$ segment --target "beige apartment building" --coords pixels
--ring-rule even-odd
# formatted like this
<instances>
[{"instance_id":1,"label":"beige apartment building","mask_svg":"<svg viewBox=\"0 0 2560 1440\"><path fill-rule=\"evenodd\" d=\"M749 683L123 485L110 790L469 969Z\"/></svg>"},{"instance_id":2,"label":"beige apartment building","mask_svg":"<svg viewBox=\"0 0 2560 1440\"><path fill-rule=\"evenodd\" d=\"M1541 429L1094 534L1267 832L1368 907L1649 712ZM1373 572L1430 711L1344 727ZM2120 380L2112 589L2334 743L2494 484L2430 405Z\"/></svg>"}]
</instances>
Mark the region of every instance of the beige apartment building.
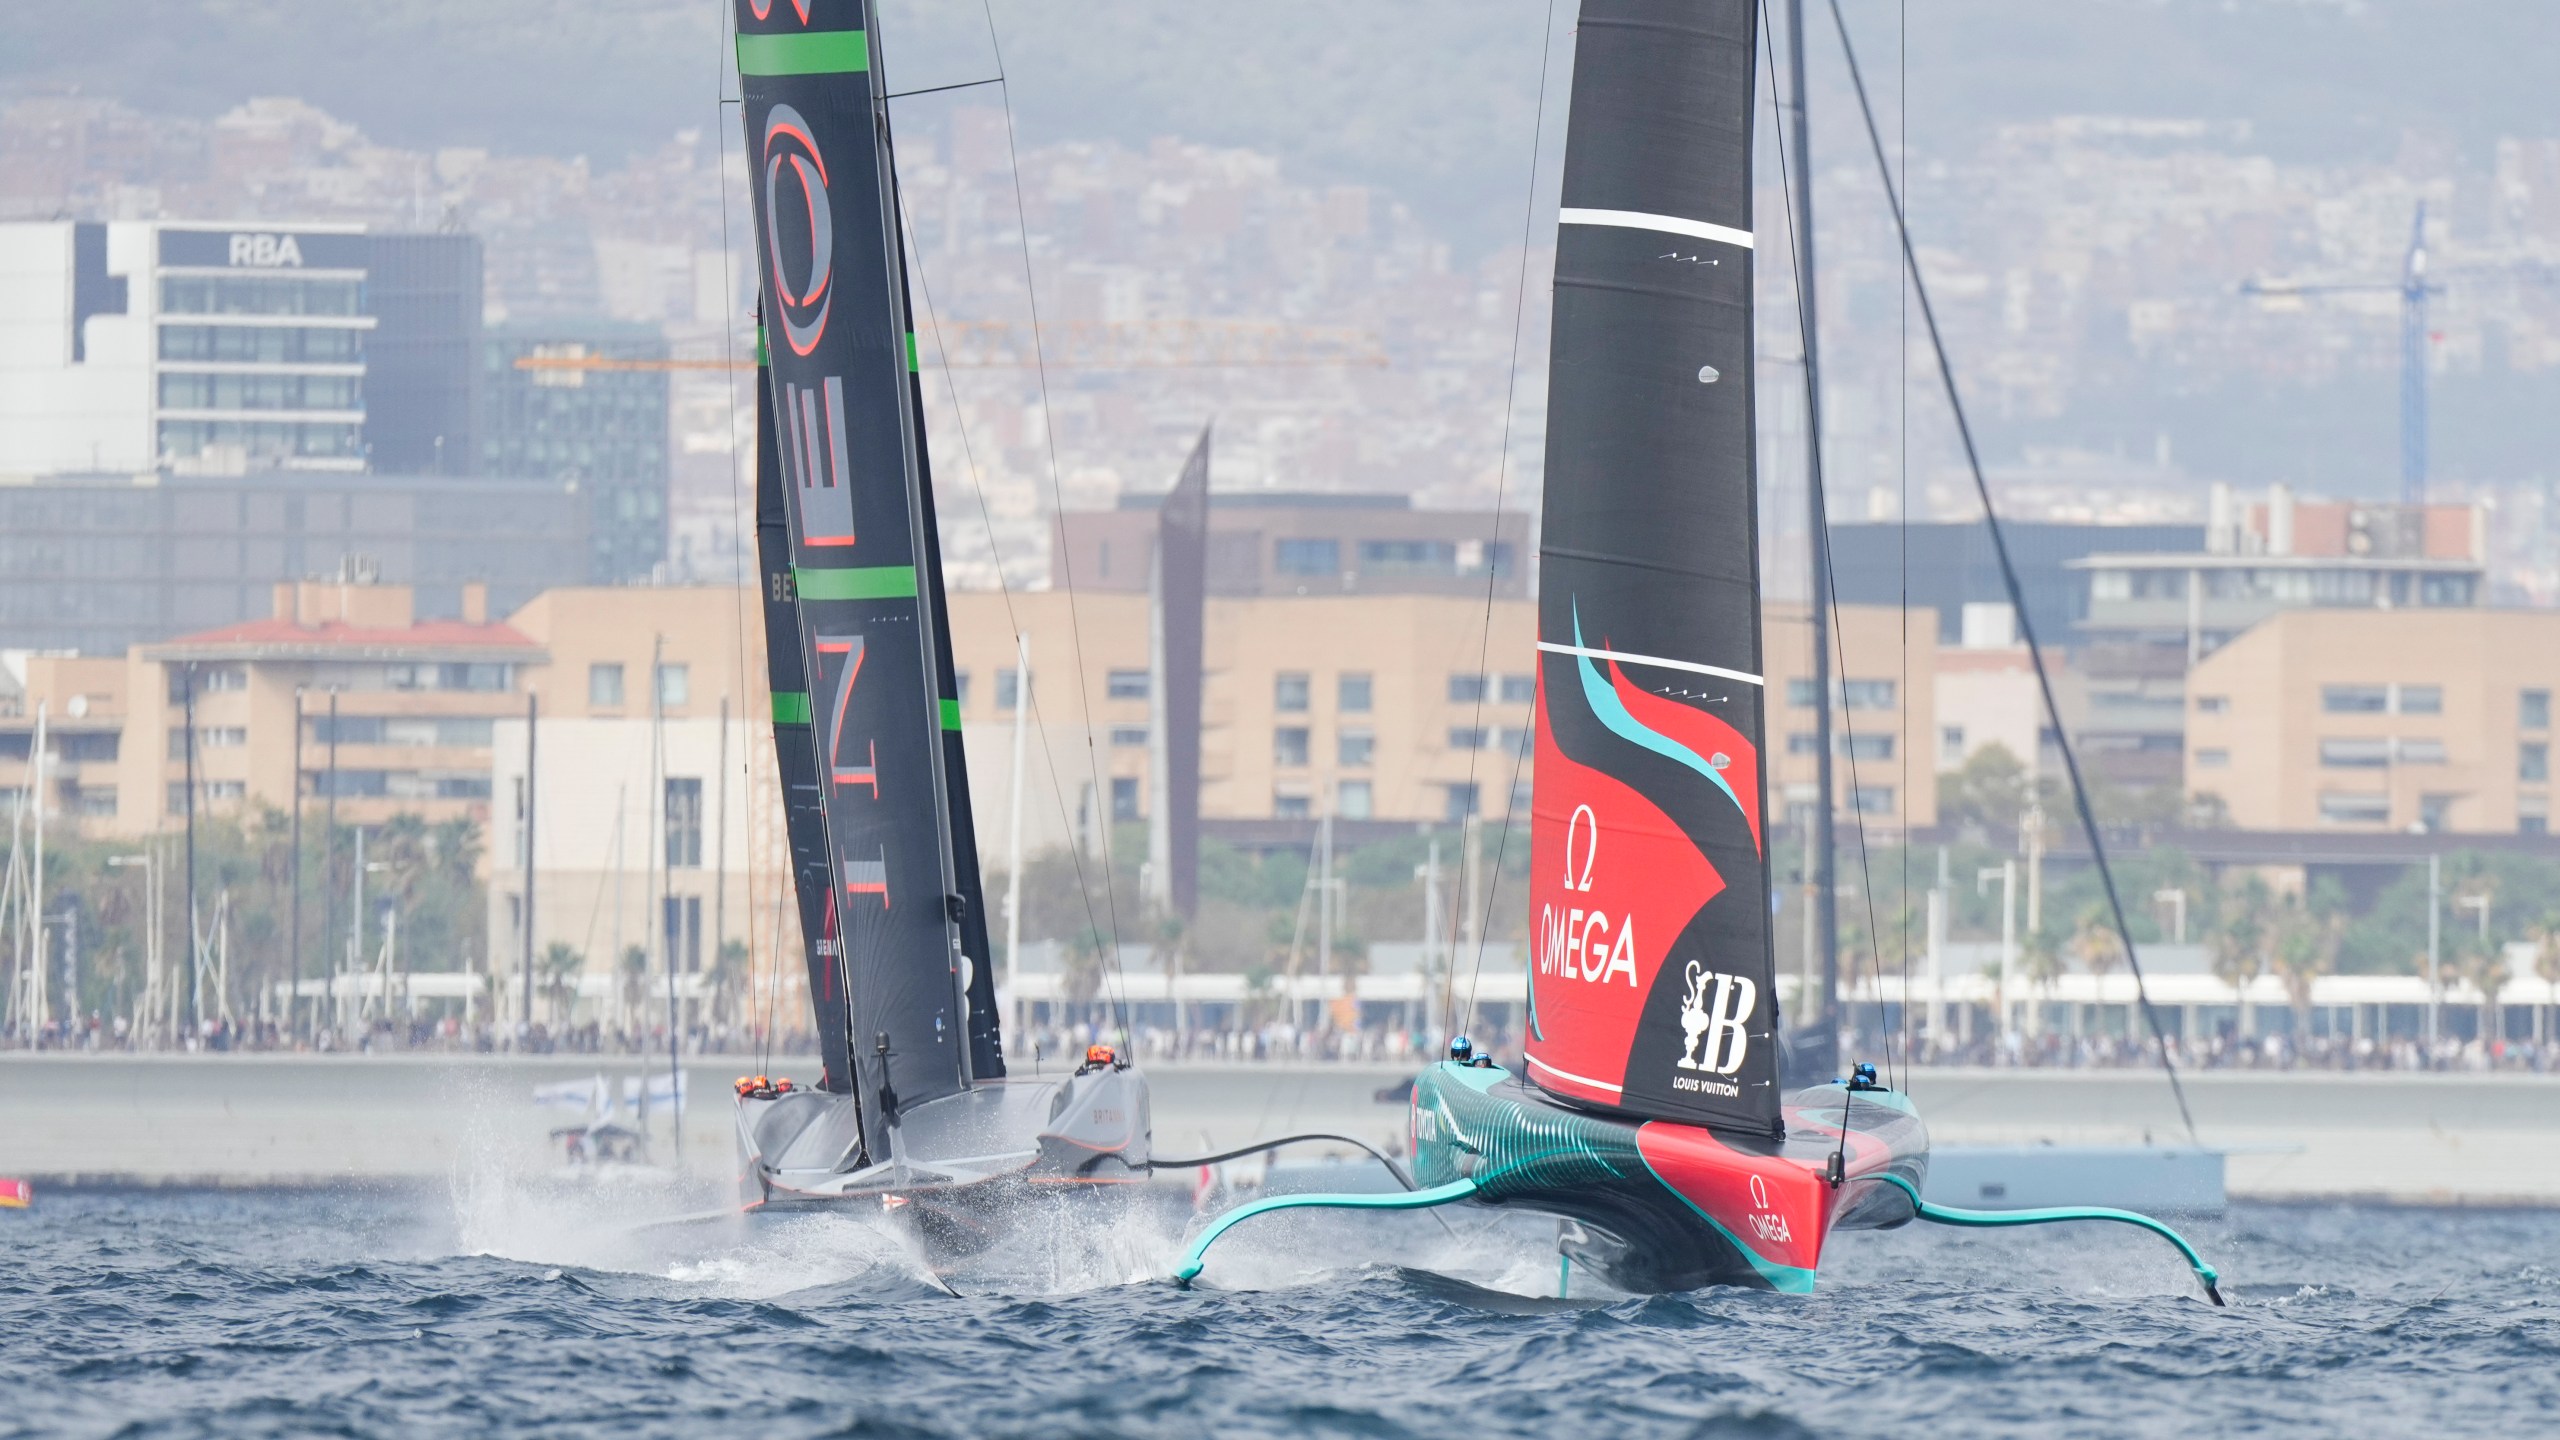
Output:
<instances>
[{"instance_id":1,"label":"beige apartment building","mask_svg":"<svg viewBox=\"0 0 2560 1440\"><path fill-rule=\"evenodd\" d=\"M1497 821L1525 806L1534 765L1521 755L1530 738L1536 685L1534 601L1402 594L1208 599L1201 812L1208 821L1336 819L1440 824L1477 814ZM1151 804L1148 602L1143 594L955 593L951 602L963 719L982 845L995 857L1009 840L1016 629L1030 636L1033 709L1025 733L1025 851L1084 839L1097 817L1138 820ZM1888 607L1844 607L1838 623L1848 674L1835 715L1838 795L1848 812L1853 754L1862 811L1886 832L1935 823L1931 644L1903 656L1901 614ZM1794 812L1811 806L1815 790L1808 635L1803 608L1773 607L1767 617L1771 784Z\"/></svg>"},{"instance_id":2,"label":"beige apartment building","mask_svg":"<svg viewBox=\"0 0 2560 1440\"><path fill-rule=\"evenodd\" d=\"M1475 813L1499 819L1510 807L1514 758L1527 732L1534 689L1534 605L1496 600L1489 615L1483 598L1402 595L1208 599L1206 614L1201 813L1208 820L1336 819L1436 823ZM1149 600L1143 593L958 592L950 606L964 729L982 843L993 857L1009 842L1017 630L1031 640L1031 707L1025 737L1025 850L1077 841L1089 844L1097 821L1141 819L1151 806Z\"/></svg>"},{"instance_id":3,"label":"beige apartment building","mask_svg":"<svg viewBox=\"0 0 2560 1440\"><path fill-rule=\"evenodd\" d=\"M1881 838L1936 823L1936 735L1934 627L1924 611L1909 626L1896 606L1840 606L1833 615L1835 686L1833 700L1835 805L1844 825L1854 816ZM1770 770L1771 807L1793 825L1809 825L1817 798L1819 748L1814 726L1809 610L1803 604L1779 603L1763 610L1768 750L1776 758Z\"/></svg>"},{"instance_id":4,"label":"beige apartment building","mask_svg":"<svg viewBox=\"0 0 2560 1440\"><path fill-rule=\"evenodd\" d=\"M2481 833L2547 833L2550 824L2554 693L2560 691L2560 612L2469 610L2295 611L2268 618L2208 656L2190 673L2185 762L2190 799L2218 801L2238 828L2267 830L2412 830Z\"/></svg>"},{"instance_id":5,"label":"beige apartment building","mask_svg":"<svg viewBox=\"0 0 2560 1440\"><path fill-rule=\"evenodd\" d=\"M663 1014L663 989L634 1016L616 958L638 947L659 977L671 957L690 1016L697 1020L723 943L748 941L758 967L774 950L778 925L788 955L798 932L782 896L787 859L773 750L761 615L751 590L730 586L566 587L545 592L510 616L510 624L542 647L545 661L524 679L538 706L529 773L524 699L494 727L489 758L488 941L507 1014L522 1004L514 985L525 957L527 795L533 800L533 951L564 943L584 959L586 1018L651 1021ZM548 1021L555 1011L546 998L535 1013Z\"/></svg>"},{"instance_id":6,"label":"beige apartment building","mask_svg":"<svg viewBox=\"0 0 2560 1440\"><path fill-rule=\"evenodd\" d=\"M129 666L125 659L41 654L0 655L0 795L14 802L41 779L46 816L90 823L112 822L117 810ZM34 760L37 731L45 733L42 765Z\"/></svg>"},{"instance_id":7,"label":"beige apartment building","mask_svg":"<svg viewBox=\"0 0 2560 1440\"><path fill-rule=\"evenodd\" d=\"M248 805L288 809L297 794L323 804L333 800L339 823L373 827L404 811L435 821L487 817L491 726L523 706L519 687L545 657L542 646L512 626L487 617L485 587L466 587L461 619L419 621L407 587L310 581L277 585L271 616L135 648L128 656L127 710L113 829L139 835L171 828L187 809L187 698L194 695L196 802L207 811L237 811Z\"/></svg>"}]
</instances>

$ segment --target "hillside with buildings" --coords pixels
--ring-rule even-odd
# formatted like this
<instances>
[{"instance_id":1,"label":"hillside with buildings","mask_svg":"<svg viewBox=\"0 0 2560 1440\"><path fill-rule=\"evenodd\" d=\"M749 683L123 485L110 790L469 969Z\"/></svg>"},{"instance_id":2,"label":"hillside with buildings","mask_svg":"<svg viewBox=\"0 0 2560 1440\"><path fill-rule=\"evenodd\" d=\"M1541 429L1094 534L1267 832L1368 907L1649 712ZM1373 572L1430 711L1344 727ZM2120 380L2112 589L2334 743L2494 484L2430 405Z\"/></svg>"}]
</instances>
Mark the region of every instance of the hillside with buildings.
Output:
<instances>
[{"instance_id":1,"label":"hillside with buildings","mask_svg":"<svg viewBox=\"0 0 2560 1440\"><path fill-rule=\"evenodd\" d=\"M158 845L189 816L249 838L299 813L324 836L318 894L353 893L352 835L446 827L481 929L416 931L412 959L500 983L503 956L552 955L579 1004L617 1005L631 947L675 956L707 1005L731 944L775 981L779 816L747 571L754 331L746 165L711 85L721 57L702 7L635 3L546 27L474 0L466 100L431 114L432 71L397 75L402 16L155 2L114 46L64 47L53 11L0 20L0 787L94 846ZM2269 54L2362 74L2460 11L2478 23L2411 58L2412 73L2517 46L2513 15L2479 7L2125 4L2090 12L2116 50L2021 59L2049 29L2014 6L1967 0L1910 38L1905 96L1888 90L1919 247L1977 423L2063 714L2050 721L1904 300L1896 248L1827 43L1814 65L1827 461L1838 591L1834 802L1862 856L1851 942L1879 962L1941 913L1933 953L2000 931L1992 898L1957 872L2021 860L2025 946L2059 954L2081 916L2030 899L2086 862L2049 786L2067 734L2099 782L2102 817L2135 850L2203 868L2152 885L2205 915L2250 872L2375 907L2417 866L2471 850L2548 862L2550 631L2560 599L2560 411L2537 399L2560 369L2560 130L2518 98L2513 61L2477 64L2466 131L2431 129L2403 81L2300 101ZM1303 964L1318 848L1344 847L1345 972L1447 944L1455 872L1501 876L1530 787L1553 144L1530 186L1539 9L1509 29L1438 7L1247 14L1148 4L1082 18L1024 12L1008 113L983 86L900 100L895 116L922 388L981 848L1012 840L1014 723L1029 706L1021 833L1044 955L1091 957L1142 880L1126 828L1159 820L1150 598L1163 492L1205 426L1215 435L1199 818L1225 888L1180 962L1232 976ZM1803 836L1817 810L1802 404L1788 251L1759 253L1762 552L1781 948L1805 944ZM910 6L891 58L921 85L985 78L979 12ZM2398 275L2420 214L2433 291L2405 378ZM2400 399L2411 377L2431 407L2405 503ZM316 965L341 947L326 907L281 921ZM1761 235L1786 224L1772 127L1762 126ZM313 45L340 57L325 82L267 86ZM140 875L97 873L129 931ZM527 777L527 705L553 764Z\"/></svg>"}]
</instances>

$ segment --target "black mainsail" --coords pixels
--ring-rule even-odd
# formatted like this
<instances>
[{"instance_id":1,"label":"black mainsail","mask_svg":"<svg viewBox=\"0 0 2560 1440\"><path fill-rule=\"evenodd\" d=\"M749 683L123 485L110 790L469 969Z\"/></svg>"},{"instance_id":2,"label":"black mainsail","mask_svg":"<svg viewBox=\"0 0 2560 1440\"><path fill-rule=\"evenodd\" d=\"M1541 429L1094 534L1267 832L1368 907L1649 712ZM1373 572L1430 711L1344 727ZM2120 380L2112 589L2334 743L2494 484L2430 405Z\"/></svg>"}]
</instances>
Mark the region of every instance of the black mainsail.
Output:
<instances>
[{"instance_id":1,"label":"black mainsail","mask_svg":"<svg viewBox=\"0 0 2560 1440\"><path fill-rule=\"evenodd\" d=\"M957 703L942 609L885 103L873 63L871 6L861 0L736 0L737 45L791 577L826 845L828 912L823 925L847 985L846 1043L866 1154L883 1158L900 1111L968 1088L982 1058L999 1074L991 988L973 1020L970 991L990 987L985 946L964 780L957 764Z\"/></svg>"},{"instance_id":2,"label":"black mainsail","mask_svg":"<svg viewBox=\"0 0 2560 1440\"><path fill-rule=\"evenodd\" d=\"M1752 124L1755 0L1585 0L1579 24L1557 246L1543 520L1531 907L1538 950L1532 975L1528 1075L1542 1089L1585 1105L1769 1135L1781 1132L1761 748L1763 713L1752 376Z\"/></svg>"}]
</instances>

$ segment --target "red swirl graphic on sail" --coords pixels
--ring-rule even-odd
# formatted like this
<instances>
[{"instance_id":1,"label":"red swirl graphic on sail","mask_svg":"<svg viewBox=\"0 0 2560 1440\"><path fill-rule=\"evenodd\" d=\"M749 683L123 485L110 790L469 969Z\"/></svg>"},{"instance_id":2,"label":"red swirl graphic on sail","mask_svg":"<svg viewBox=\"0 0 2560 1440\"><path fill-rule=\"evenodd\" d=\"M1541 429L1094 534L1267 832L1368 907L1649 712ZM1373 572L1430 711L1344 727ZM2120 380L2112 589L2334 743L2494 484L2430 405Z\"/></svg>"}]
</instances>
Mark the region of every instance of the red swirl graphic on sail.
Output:
<instances>
[{"instance_id":1,"label":"red swirl graphic on sail","mask_svg":"<svg viewBox=\"0 0 2560 1440\"><path fill-rule=\"evenodd\" d=\"M1532 920L1531 1027L1526 1054L1536 1082L1547 1089L1604 1104L1619 1102L1627 1058L1645 1005L1671 946L1701 908L1725 889L1725 882L1686 834L1658 805L1622 781L1568 757L1554 739L1546 697L1547 657L1541 657L1541 701L1537 712L1530 904Z\"/></svg>"}]
</instances>

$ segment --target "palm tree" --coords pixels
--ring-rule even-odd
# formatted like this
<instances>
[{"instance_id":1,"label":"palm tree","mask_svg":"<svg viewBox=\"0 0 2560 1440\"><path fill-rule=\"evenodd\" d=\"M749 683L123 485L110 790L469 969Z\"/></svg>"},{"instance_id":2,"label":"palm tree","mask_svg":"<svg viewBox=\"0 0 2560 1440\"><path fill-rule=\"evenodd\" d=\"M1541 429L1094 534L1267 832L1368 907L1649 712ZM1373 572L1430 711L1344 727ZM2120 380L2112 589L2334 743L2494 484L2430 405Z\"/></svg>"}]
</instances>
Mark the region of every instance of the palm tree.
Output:
<instances>
[{"instance_id":1,"label":"palm tree","mask_svg":"<svg viewBox=\"0 0 2560 1440\"><path fill-rule=\"evenodd\" d=\"M2020 942L2019 973L2032 994L2041 992L2049 1001L2055 984L2064 969L2062 951L2043 931L2028 933ZM2025 1029L2030 1037L2040 1036L2042 1029L2043 1006L2029 1001Z\"/></svg>"},{"instance_id":2,"label":"palm tree","mask_svg":"<svg viewBox=\"0 0 2560 1440\"><path fill-rule=\"evenodd\" d=\"M555 941L550 943L540 955L538 965L542 977L543 991L550 999L554 1026L566 1024L576 997L576 978L584 967L584 956L566 942Z\"/></svg>"},{"instance_id":3,"label":"palm tree","mask_svg":"<svg viewBox=\"0 0 2560 1440\"><path fill-rule=\"evenodd\" d=\"M642 1007L647 995L650 965L646 947L634 943L626 948L620 960L621 995L624 1024L637 1030Z\"/></svg>"},{"instance_id":4,"label":"palm tree","mask_svg":"<svg viewBox=\"0 0 2560 1440\"><path fill-rule=\"evenodd\" d=\"M1106 959L1111 950L1109 938L1096 928L1088 927L1066 946L1064 983L1065 997L1072 1005L1089 1006L1100 992Z\"/></svg>"},{"instance_id":5,"label":"palm tree","mask_svg":"<svg viewBox=\"0 0 2560 1440\"><path fill-rule=\"evenodd\" d=\"M1184 919L1178 912L1167 910L1155 914L1149 930L1151 958L1166 981L1166 992L1174 1013L1174 1028L1179 1035L1188 1029L1182 1022L1182 1003L1175 994L1175 984L1182 970L1187 948L1188 928Z\"/></svg>"},{"instance_id":6,"label":"palm tree","mask_svg":"<svg viewBox=\"0 0 2560 1440\"><path fill-rule=\"evenodd\" d=\"M2269 950L2275 968L2284 983L2293 1017L2296 1050L2310 1037L2313 983L2333 970L2343 931L2338 916L2323 912L2301 897L2288 897L2275 916Z\"/></svg>"},{"instance_id":7,"label":"palm tree","mask_svg":"<svg viewBox=\"0 0 2560 1440\"><path fill-rule=\"evenodd\" d=\"M2483 938L2476 932L2458 927L2448 937L2454 975L2472 984L2480 995L2479 1041L2485 1053L2502 1038L2498 997L2512 978L2501 943Z\"/></svg>"},{"instance_id":8,"label":"palm tree","mask_svg":"<svg viewBox=\"0 0 2560 1440\"><path fill-rule=\"evenodd\" d=\"M736 1000L746 981L750 957L747 944L733 937L720 943L710 973L715 1021L724 1024L734 1023Z\"/></svg>"},{"instance_id":9,"label":"palm tree","mask_svg":"<svg viewBox=\"0 0 2560 1440\"><path fill-rule=\"evenodd\" d=\"M2254 1011L2248 988L2266 969L2273 894L2263 878L2251 875L2241 886L2224 894L2217 923L2210 938L2214 975L2233 988L2238 1006L2238 1027L2244 1041L2254 1032Z\"/></svg>"},{"instance_id":10,"label":"palm tree","mask_svg":"<svg viewBox=\"0 0 2560 1440\"><path fill-rule=\"evenodd\" d=\"M2070 951L2093 978L2101 981L2117 967L2123 957L2119 936L2113 927L2111 911L2101 902L2093 901L2084 907L2075 921L2067 944Z\"/></svg>"},{"instance_id":11,"label":"palm tree","mask_svg":"<svg viewBox=\"0 0 2560 1440\"><path fill-rule=\"evenodd\" d=\"M2548 984L2560 984L2560 910L2546 912L2541 920L2528 931L2528 937L2535 945L2534 967L2536 975ZM2547 1043L2550 1036L2550 1028L2547 1022L2550 1006L2537 1006L2536 1045Z\"/></svg>"}]
</instances>

